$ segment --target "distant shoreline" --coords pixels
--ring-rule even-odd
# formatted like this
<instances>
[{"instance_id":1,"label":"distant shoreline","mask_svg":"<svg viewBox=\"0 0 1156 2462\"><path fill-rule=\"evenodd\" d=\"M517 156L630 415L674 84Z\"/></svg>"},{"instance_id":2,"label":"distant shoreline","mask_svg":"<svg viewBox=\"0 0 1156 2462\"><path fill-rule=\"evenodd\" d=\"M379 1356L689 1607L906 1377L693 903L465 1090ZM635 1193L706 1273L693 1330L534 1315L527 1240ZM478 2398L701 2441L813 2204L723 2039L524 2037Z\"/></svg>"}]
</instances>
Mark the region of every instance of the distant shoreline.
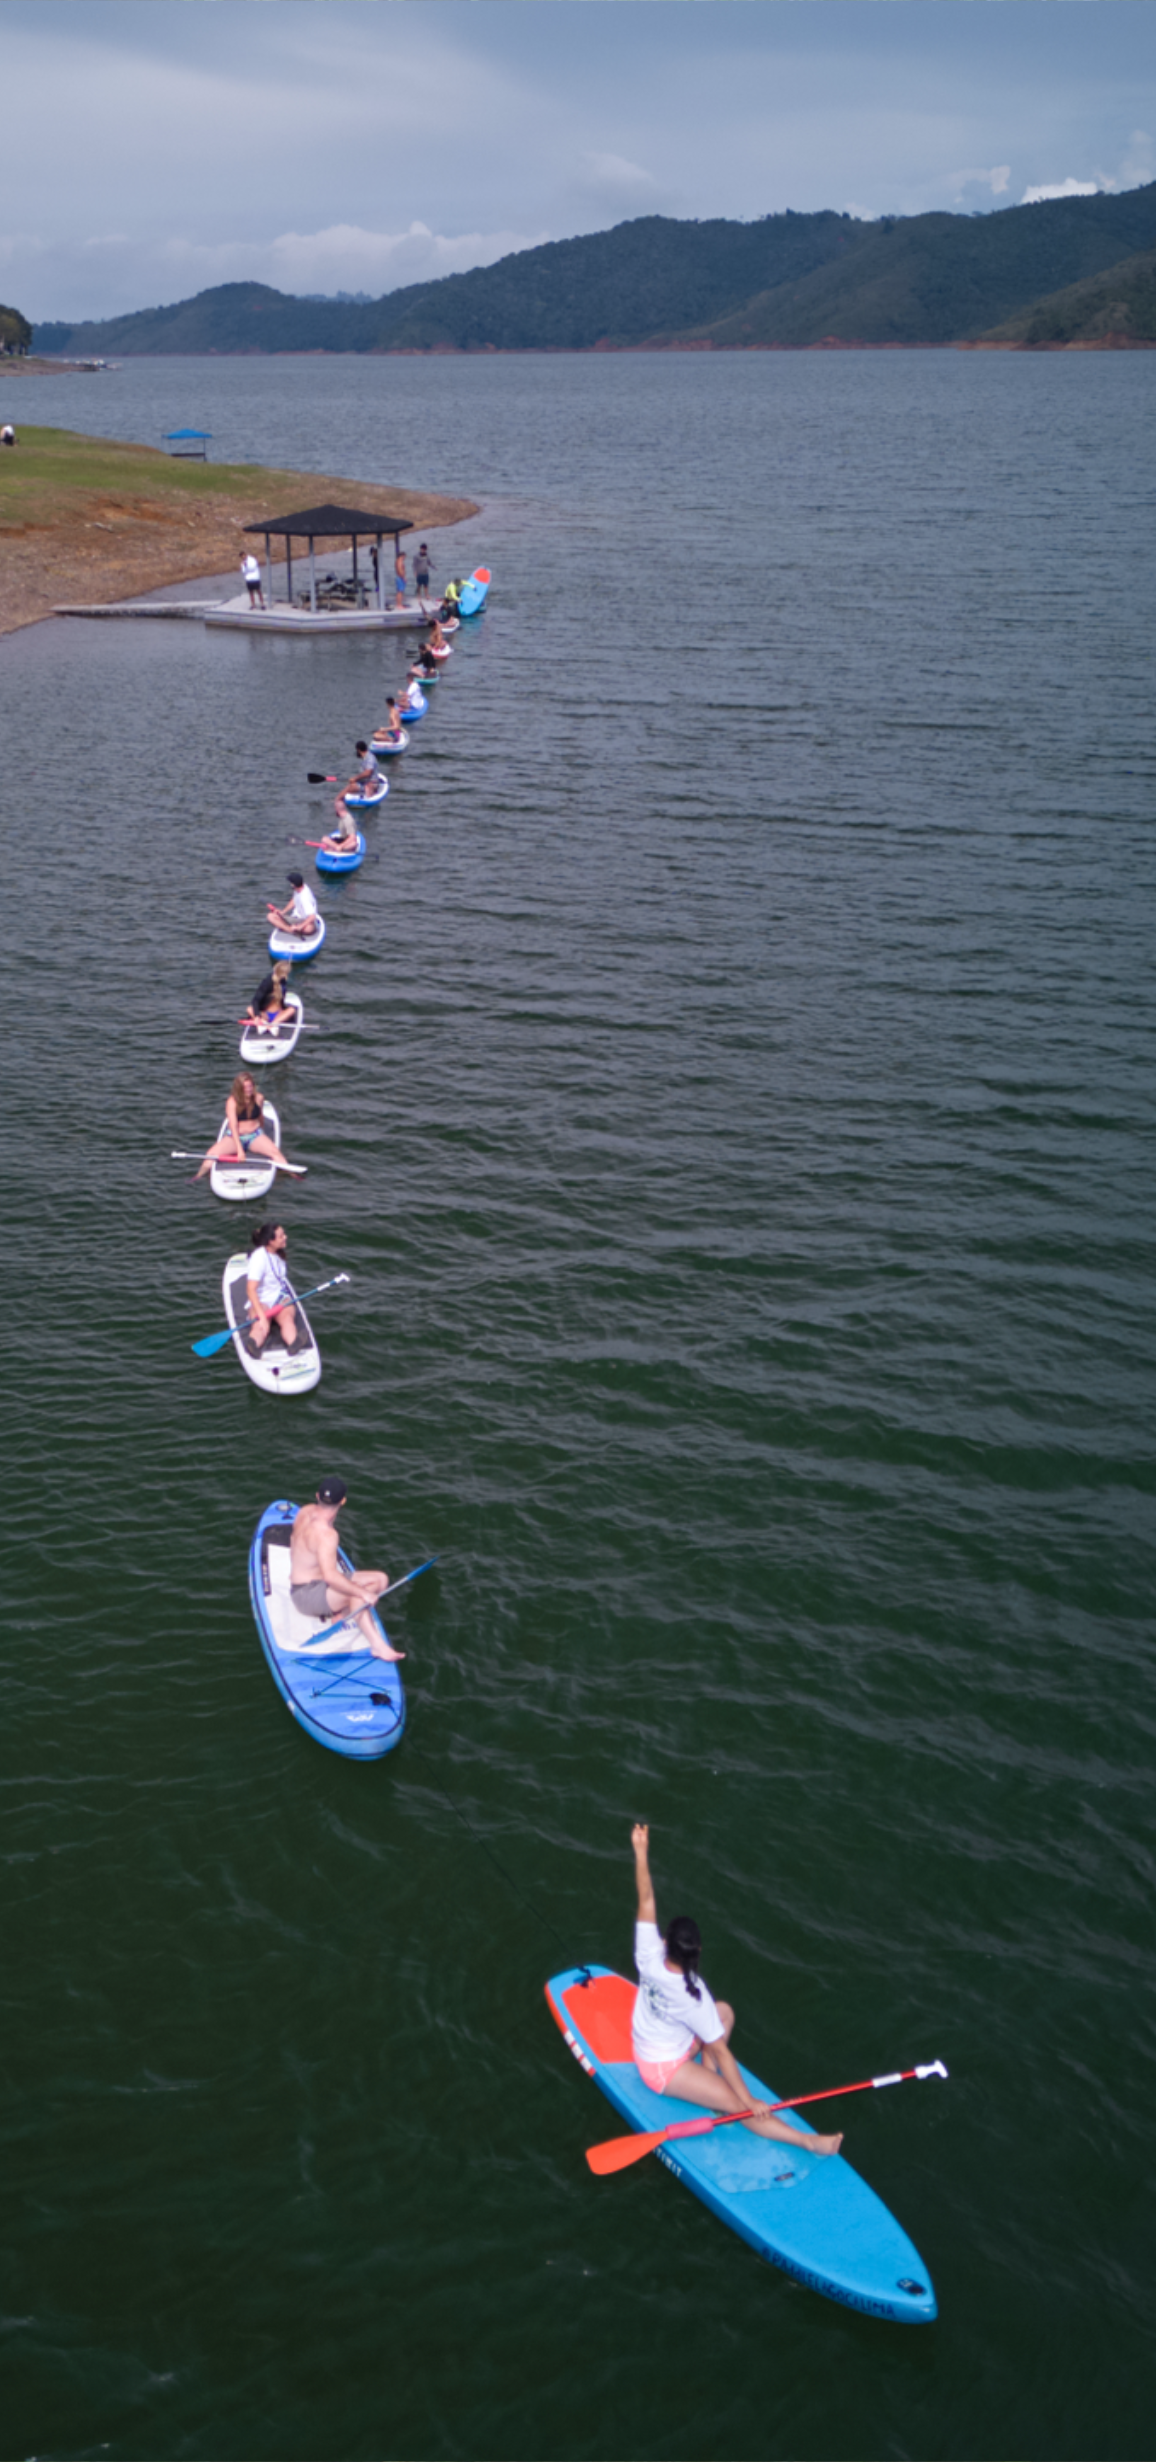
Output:
<instances>
[{"instance_id":1,"label":"distant shoreline","mask_svg":"<svg viewBox=\"0 0 1156 2462\"><path fill-rule=\"evenodd\" d=\"M115 366L96 369L89 362L44 360L9 363L31 374L120 373L125 366L142 362L157 365L169 360L261 360L276 362L297 358L373 361L407 358L417 360L617 356L656 355L812 355L836 352L881 353L1017 352L1023 353L1151 351L1156 341L1119 332L1082 340L1034 342L980 338L939 341L862 341L833 336L798 344L778 341L719 342L709 338L647 340L635 343L599 342L581 346L541 344L522 348L485 344L470 346L443 343L370 350L333 351L320 347L288 351L236 350L125 352Z\"/></svg>"}]
</instances>

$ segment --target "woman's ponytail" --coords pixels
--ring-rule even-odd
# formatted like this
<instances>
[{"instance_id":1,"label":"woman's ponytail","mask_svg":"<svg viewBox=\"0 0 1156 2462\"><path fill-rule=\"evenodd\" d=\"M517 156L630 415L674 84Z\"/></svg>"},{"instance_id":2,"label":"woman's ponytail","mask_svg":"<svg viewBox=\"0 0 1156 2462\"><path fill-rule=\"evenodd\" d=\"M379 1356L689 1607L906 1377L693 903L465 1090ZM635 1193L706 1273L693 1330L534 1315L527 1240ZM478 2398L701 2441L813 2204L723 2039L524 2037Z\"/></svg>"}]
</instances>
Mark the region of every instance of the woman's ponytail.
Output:
<instances>
[{"instance_id":1,"label":"woman's ponytail","mask_svg":"<svg viewBox=\"0 0 1156 2462\"><path fill-rule=\"evenodd\" d=\"M680 1967L690 1997L697 2001L701 1996L697 1973L702 1946L701 1934L695 1921L687 1916L679 1916L670 1923L665 1936L665 1949L668 1958Z\"/></svg>"}]
</instances>

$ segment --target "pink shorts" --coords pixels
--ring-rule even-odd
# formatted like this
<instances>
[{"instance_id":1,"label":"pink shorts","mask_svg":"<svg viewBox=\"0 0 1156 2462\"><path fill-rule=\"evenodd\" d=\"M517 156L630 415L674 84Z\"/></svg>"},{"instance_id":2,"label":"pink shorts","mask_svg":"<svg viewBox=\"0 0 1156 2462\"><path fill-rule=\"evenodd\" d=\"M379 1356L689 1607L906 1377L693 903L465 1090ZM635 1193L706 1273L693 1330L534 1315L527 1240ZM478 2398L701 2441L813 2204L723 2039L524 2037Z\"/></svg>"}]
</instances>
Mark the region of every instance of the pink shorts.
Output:
<instances>
[{"instance_id":1,"label":"pink shorts","mask_svg":"<svg viewBox=\"0 0 1156 2462\"><path fill-rule=\"evenodd\" d=\"M635 2055L635 2062L643 2082L654 2092L661 2095L667 2091L673 2078L686 2062L694 2059L704 2047L696 2036L689 2051L671 2060L656 2062L646 2061Z\"/></svg>"}]
</instances>

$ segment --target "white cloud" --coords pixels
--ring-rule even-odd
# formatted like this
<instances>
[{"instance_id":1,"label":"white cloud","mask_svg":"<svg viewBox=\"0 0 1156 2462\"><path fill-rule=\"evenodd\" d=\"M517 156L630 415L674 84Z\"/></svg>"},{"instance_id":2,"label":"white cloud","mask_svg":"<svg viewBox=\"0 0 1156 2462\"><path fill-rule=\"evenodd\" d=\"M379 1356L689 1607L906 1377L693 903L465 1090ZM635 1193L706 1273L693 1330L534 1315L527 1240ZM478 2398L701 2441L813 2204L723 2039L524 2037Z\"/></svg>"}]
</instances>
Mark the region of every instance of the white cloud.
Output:
<instances>
[{"instance_id":1,"label":"white cloud","mask_svg":"<svg viewBox=\"0 0 1156 2462\"><path fill-rule=\"evenodd\" d=\"M377 297L408 284L493 263L501 257L539 244L549 233L528 234L512 230L442 234L417 219L395 234L349 223L336 224L311 233L288 231L265 243L241 240L203 243L180 237L167 242L160 253L174 281L206 287L227 280L259 280L293 294L361 290Z\"/></svg>"},{"instance_id":2,"label":"white cloud","mask_svg":"<svg viewBox=\"0 0 1156 2462\"><path fill-rule=\"evenodd\" d=\"M1102 183L1095 181L1080 181L1070 176L1061 183L1033 185L1025 191L1021 202L1025 204L1101 193Z\"/></svg>"},{"instance_id":3,"label":"white cloud","mask_svg":"<svg viewBox=\"0 0 1156 2462\"><path fill-rule=\"evenodd\" d=\"M587 184L602 190L631 193L644 189L655 190L658 185L652 174L636 163L615 153L586 152L582 157Z\"/></svg>"}]
</instances>

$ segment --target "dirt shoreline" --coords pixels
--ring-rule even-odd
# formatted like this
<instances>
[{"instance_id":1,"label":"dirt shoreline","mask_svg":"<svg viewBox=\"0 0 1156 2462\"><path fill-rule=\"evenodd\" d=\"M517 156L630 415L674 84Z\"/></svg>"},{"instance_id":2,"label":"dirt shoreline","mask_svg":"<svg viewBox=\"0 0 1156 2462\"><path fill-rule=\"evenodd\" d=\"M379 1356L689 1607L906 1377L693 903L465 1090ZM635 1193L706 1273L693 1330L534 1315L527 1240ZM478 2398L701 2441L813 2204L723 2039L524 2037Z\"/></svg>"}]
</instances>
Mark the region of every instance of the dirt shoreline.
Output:
<instances>
[{"instance_id":1,"label":"dirt shoreline","mask_svg":"<svg viewBox=\"0 0 1156 2462\"><path fill-rule=\"evenodd\" d=\"M472 518L481 508L474 500L372 485L347 477L242 466L181 462L148 448L45 429L27 429L14 451L0 452L0 635L50 618L58 604L93 605L140 597L174 584L212 579L238 568L241 552L254 546L263 557L263 542L244 537L245 526L309 505L328 502L399 517L414 525L404 544ZM284 563L284 542L274 542L275 562Z\"/></svg>"}]
</instances>

